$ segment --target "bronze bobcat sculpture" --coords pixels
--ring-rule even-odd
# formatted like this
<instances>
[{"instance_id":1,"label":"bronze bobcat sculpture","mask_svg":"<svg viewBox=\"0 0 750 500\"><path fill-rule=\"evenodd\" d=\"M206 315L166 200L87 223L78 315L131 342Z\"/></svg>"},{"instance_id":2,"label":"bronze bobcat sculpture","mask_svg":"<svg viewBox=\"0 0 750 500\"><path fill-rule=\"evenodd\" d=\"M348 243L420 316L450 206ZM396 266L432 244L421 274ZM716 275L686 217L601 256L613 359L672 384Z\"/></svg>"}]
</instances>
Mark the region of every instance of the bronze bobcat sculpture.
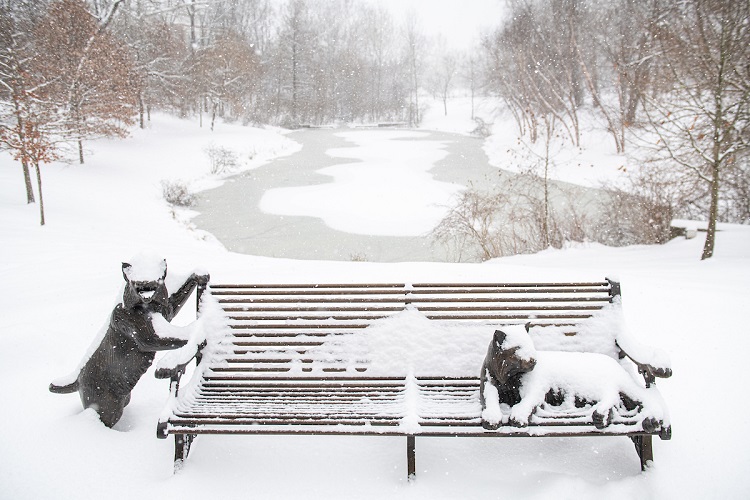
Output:
<instances>
[{"instance_id":1,"label":"bronze bobcat sculpture","mask_svg":"<svg viewBox=\"0 0 750 500\"><path fill-rule=\"evenodd\" d=\"M535 358L525 359L515 355L519 347L503 348L503 344L506 339L506 333L500 330L496 330L490 343L482 367L480 377L480 400L482 408L486 408L485 395L485 384L489 383L497 389L500 403L512 406L521 401L520 388L522 375L532 370L536 364ZM483 421L483 426L491 430L498 427L490 422Z\"/></svg>"},{"instance_id":2,"label":"bronze bobcat sculpture","mask_svg":"<svg viewBox=\"0 0 750 500\"><path fill-rule=\"evenodd\" d=\"M166 275L166 261L162 261L163 274L146 280L131 279L132 266L126 262L122 264L123 276L126 282L122 302L113 309L104 336L99 345L80 370L75 381L62 385L50 384L49 390L54 393L79 393L84 408L93 408L107 427L112 427L118 422L130 400L131 392L140 378L149 369L157 351L173 349L186 345L186 339L160 337L156 332L152 323L152 314L160 314L169 322L175 317L197 285L205 286L209 279L207 275L192 274L178 290L170 296L164 282Z\"/></svg>"},{"instance_id":3,"label":"bronze bobcat sculpture","mask_svg":"<svg viewBox=\"0 0 750 500\"><path fill-rule=\"evenodd\" d=\"M482 426L493 431L501 425L500 416L490 408L488 397L497 398L498 403L510 407L507 423L513 426L522 427L528 426L531 416L542 403L561 409L562 414L584 408L591 407L591 423L598 429L604 429L610 425L616 412L641 413L644 409L642 389L614 359L603 354L586 352L537 352L527 335L519 337L514 334L514 341L505 341L511 333L497 330L489 346L480 377L480 397L482 408ZM652 433L662 425L654 416L645 413L641 423L645 432ZM488 396L487 392L494 393L493 388L497 390L497 395Z\"/></svg>"}]
</instances>

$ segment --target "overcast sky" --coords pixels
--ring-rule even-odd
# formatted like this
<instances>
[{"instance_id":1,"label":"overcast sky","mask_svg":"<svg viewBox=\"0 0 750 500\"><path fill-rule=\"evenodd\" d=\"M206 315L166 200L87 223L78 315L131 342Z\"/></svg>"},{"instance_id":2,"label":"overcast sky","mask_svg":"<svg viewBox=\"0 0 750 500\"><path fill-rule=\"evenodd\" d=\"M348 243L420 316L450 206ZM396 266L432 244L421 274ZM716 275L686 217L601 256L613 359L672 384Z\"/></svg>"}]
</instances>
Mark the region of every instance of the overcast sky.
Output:
<instances>
[{"instance_id":1,"label":"overcast sky","mask_svg":"<svg viewBox=\"0 0 750 500\"><path fill-rule=\"evenodd\" d=\"M423 31L426 35L444 34L448 43L454 48L463 49L467 48L479 40L480 34L488 29L499 25L503 10L504 0L369 0L388 7L397 19L403 19L407 12L415 10Z\"/></svg>"}]
</instances>

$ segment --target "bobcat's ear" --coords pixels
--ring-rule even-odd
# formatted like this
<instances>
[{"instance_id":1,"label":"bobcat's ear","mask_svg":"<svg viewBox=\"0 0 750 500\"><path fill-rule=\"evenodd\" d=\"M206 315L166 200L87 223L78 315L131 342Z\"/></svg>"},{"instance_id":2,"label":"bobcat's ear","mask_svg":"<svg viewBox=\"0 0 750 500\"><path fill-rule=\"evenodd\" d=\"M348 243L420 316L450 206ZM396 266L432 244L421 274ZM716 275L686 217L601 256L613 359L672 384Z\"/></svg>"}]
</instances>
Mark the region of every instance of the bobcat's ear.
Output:
<instances>
[{"instance_id":1,"label":"bobcat's ear","mask_svg":"<svg viewBox=\"0 0 750 500\"><path fill-rule=\"evenodd\" d=\"M164 266L164 270L163 274L161 278L162 281L165 280L167 273L167 264L166 259L163 259Z\"/></svg>"},{"instance_id":2,"label":"bobcat's ear","mask_svg":"<svg viewBox=\"0 0 750 500\"><path fill-rule=\"evenodd\" d=\"M128 273L131 267L132 267L131 264L123 262L122 265L122 269L123 277L127 282L128 280Z\"/></svg>"},{"instance_id":3,"label":"bobcat's ear","mask_svg":"<svg viewBox=\"0 0 750 500\"><path fill-rule=\"evenodd\" d=\"M498 350L499 349L501 349L503 343L506 339L506 335L503 331L499 330L496 330L494 334L494 342L496 342Z\"/></svg>"}]
</instances>

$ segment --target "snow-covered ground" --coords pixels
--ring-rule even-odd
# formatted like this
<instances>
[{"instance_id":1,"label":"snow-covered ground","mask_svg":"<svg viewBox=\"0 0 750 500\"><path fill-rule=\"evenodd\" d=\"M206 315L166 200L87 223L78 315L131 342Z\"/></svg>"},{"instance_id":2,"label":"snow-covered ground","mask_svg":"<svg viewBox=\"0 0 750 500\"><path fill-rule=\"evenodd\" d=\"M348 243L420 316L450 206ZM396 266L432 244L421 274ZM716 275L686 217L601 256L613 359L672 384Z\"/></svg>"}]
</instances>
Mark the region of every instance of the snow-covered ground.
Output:
<instances>
[{"instance_id":1,"label":"snow-covered ground","mask_svg":"<svg viewBox=\"0 0 750 500\"><path fill-rule=\"evenodd\" d=\"M151 128L123 141L97 141L85 165L48 165L43 168L47 225L39 227L37 205L26 206L20 167L4 154L0 158L0 269L2 314L0 370L4 384L0 422L0 499L173 498L513 498L750 498L750 408L745 357L750 350L746 311L750 296L750 227L722 226L713 260L699 262L702 238L675 240L663 246L615 248L586 245L475 264L330 262L272 259L229 253L210 236L191 227L184 212L173 212L160 197L160 180L182 178L205 187L213 182L204 148L209 143L235 149L249 169L270 156L291 152L296 147L277 131L220 125L213 134L193 123L157 115ZM417 480L410 485L405 479L405 439L385 437L200 437L182 473L172 476L172 442L156 440L156 422L167 396L167 383L147 373L139 383L121 421L112 429L104 428L92 410L82 411L77 395L53 395L46 390L49 382L74 368L110 312L123 282L119 263L144 250L156 251L168 260L172 286L196 267L208 270L216 280L293 281L485 281L595 279L616 275L622 281L624 310L631 330L643 341L665 349L671 356L675 376L658 384L670 410L674 439L654 442L655 464L642 474L632 445L626 438L466 439L417 438ZM190 306L174 322L190 322Z\"/></svg>"}]
</instances>

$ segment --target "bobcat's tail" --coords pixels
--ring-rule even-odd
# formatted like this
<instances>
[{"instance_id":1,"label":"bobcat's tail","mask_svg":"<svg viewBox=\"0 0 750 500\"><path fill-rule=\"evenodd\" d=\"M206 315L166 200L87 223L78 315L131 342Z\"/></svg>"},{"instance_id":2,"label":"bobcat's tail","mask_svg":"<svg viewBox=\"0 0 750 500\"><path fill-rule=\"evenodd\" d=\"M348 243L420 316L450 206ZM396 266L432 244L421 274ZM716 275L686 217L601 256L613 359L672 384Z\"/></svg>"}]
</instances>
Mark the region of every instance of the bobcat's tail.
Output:
<instances>
[{"instance_id":1,"label":"bobcat's tail","mask_svg":"<svg viewBox=\"0 0 750 500\"><path fill-rule=\"evenodd\" d=\"M72 393L78 391L79 385L77 379L73 382L68 384L63 385L59 385L54 382L50 384L49 389L50 392L58 394L65 394Z\"/></svg>"}]
</instances>

